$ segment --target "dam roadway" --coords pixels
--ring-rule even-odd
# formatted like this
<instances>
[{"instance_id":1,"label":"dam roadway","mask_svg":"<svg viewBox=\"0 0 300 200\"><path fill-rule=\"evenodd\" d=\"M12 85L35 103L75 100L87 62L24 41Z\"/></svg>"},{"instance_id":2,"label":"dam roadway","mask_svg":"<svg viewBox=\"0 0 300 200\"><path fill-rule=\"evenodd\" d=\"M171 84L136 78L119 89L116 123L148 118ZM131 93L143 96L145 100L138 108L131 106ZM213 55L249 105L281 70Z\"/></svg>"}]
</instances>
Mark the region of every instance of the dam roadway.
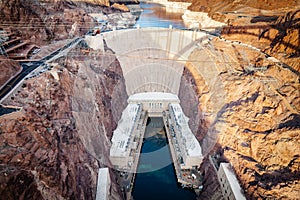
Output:
<instances>
[{"instance_id":1,"label":"dam roadway","mask_svg":"<svg viewBox=\"0 0 300 200\"><path fill-rule=\"evenodd\" d=\"M31 61L29 60L25 62L20 62L20 66L21 65L23 69L22 70L19 74L14 77L3 86L0 91L0 103L2 103L6 98L10 96L13 91L28 77L30 77L30 74L39 68L39 67L44 66L48 63L66 54L70 49L78 44L82 39L81 37L77 37L62 47L54 51L50 54L39 60L35 60Z\"/></svg>"}]
</instances>

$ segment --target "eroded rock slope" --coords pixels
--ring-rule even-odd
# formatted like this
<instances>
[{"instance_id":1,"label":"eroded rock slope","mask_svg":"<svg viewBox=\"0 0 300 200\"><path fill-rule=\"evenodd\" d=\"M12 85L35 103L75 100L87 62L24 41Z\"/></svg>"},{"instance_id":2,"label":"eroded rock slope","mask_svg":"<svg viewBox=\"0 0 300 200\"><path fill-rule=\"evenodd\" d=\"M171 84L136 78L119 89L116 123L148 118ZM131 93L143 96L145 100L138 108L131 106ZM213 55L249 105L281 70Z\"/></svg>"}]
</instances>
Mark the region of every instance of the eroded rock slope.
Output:
<instances>
[{"instance_id":1,"label":"eroded rock slope","mask_svg":"<svg viewBox=\"0 0 300 200\"><path fill-rule=\"evenodd\" d=\"M198 128L194 128L196 135L201 141L202 146L211 152L204 151L218 162L224 161L232 164L248 199L298 199L300 192L299 176L300 162L300 106L300 89L299 76L289 69L281 66L267 59L264 54L237 42L226 41L216 38L212 41L203 43L203 47L193 51L190 60L200 60L204 62L188 62L183 77L183 81L187 85L193 86L195 92L189 92L183 86L180 93L182 104L193 105L189 111L188 106L183 105L183 109ZM212 181L214 172L211 168L211 162L205 161L202 167L204 174L204 189L201 198L215 199L219 189L217 181ZM211 73L204 73L206 69L211 69ZM187 95L195 94L193 97L183 98ZM214 145L205 143L212 140ZM215 95L224 93L220 98ZM194 108L198 106L198 115ZM209 81L215 77L215 81Z\"/></svg>"},{"instance_id":2,"label":"eroded rock slope","mask_svg":"<svg viewBox=\"0 0 300 200\"><path fill-rule=\"evenodd\" d=\"M0 118L0 164L0 196L9 199L94 199L95 197L98 168L111 165L108 160L109 140L118 120L120 114L126 105L127 95L124 88L124 82L121 69L114 57L104 57L95 52L86 53L90 50L83 42L67 56L58 60L53 69L35 78L27 80L10 99L6 100L5 104L18 106L24 108L20 111ZM119 199L119 193L112 176L111 199ZM119 92L120 99L115 104L113 109L112 100L114 92ZM119 91L115 89L118 84Z\"/></svg>"}]
</instances>

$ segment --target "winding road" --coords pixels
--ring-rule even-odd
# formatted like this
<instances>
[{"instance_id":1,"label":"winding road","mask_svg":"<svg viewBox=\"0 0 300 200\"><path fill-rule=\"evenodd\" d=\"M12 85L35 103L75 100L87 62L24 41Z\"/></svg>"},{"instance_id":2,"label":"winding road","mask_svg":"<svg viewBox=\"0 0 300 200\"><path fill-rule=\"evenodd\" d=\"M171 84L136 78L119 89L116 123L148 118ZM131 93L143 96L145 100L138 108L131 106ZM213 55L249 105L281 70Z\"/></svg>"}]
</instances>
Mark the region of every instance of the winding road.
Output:
<instances>
[{"instance_id":1,"label":"winding road","mask_svg":"<svg viewBox=\"0 0 300 200\"><path fill-rule=\"evenodd\" d=\"M20 63L23 68L23 69L20 74L15 77L8 82L0 91L0 103L2 103L7 95L18 85L33 71L38 68L38 67L43 66L47 63L46 62L51 60L57 56L62 55L67 49L81 41L84 38L82 37L77 37L69 43L62 47L63 48L58 49L49 55L45 57L38 61L20 62L22 63Z\"/></svg>"}]
</instances>

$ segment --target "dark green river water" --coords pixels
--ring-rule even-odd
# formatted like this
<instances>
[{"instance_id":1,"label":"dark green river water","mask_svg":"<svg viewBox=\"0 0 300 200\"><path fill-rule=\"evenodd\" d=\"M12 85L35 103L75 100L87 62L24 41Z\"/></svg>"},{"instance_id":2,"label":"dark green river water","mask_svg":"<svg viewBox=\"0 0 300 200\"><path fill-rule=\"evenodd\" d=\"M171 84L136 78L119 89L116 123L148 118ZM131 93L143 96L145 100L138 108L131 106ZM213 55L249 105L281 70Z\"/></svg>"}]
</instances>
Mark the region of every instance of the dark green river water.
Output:
<instances>
[{"instance_id":1,"label":"dark green river water","mask_svg":"<svg viewBox=\"0 0 300 200\"><path fill-rule=\"evenodd\" d=\"M176 177L166 136L162 120L162 118L151 118L151 120L146 127L145 138L142 148L138 168L138 172L135 181L133 191L133 196L134 200L164 200L168 199L173 200L190 200L195 199L195 194L191 191L183 188L179 185L177 183Z\"/></svg>"}]
</instances>

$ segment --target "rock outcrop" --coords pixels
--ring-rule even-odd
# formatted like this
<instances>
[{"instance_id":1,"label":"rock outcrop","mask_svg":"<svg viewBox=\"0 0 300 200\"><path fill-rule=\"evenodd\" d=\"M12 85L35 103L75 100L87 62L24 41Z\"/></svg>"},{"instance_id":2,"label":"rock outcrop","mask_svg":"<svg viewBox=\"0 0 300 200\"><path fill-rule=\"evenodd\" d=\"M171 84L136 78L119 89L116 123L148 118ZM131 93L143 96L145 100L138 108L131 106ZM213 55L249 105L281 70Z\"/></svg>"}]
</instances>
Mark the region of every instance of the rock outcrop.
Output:
<instances>
[{"instance_id":1,"label":"rock outcrop","mask_svg":"<svg viewBox=\"0 0 300 200\"><path fill-rule=\"evenodd\" d=\"M194 62L187 63L182 81L192 86L189 91L184 86L180 91L180 98L184 111L193 123L191 127L195 132L206 152L205 148L210 147L208 155L217 158L217 162L224 161L232 164L246 194L247 199L298 199L300 190L299 184L300 154L299 150L300 128L300 109L299 105L300 93L299 76L288 68L284 68L266 59L264 54L254 49L241 45L237 42L224 41L216 38L210 42L204 43L202 48L194 51L191 56L190 60L200 60L205 59L205 66ZM219 191L217 182L206 185L204 181L204 189L199 198L214 199L213 193ZM211 163L205 161L202 166L205 181L216 172L209 170ZM225 97L215 99L214 94L225 92ZM206 145L207 141L214 141L214 147ZM218 77L215 82L209 82L210 78ZM206 68L210 68L210 73L205 73ZM197 127L193 126L194 121L198 122ZM201 118L198 113L206 113ZM215 140L208 140L212 135ZM199 111L195 113L195 106ZM192 105L190 110L187 105ZM207 173L208 169L212 174ZM221 85L217 86L220 81Z\"/></svg>"},{"instance_id":2,"label":"rock outcrop","mask_svg":"<svg viewBox=\"0 0 300 200\"><path fill-rule=\"evenodd\" d=\"M225 27L222 32L222 35L228 39L240 41L254 46L259 48L266 53L278 59L291 67L296 71L300 72L300 55L299 40L300 42L299 31L300 7L298 7L298 10L293 9L279 15L274 15L271 13L266 16L257 16L253 17L250 21L240 21L238 20L232 23L233 26ZM243 23L243 25L239 24Z\"/></svg>"},{"instance_id":3,"label":"rock outcrop","mask_svg":"<svg viewBox=\"0 0 300 200\"><path fill-rule=\"evenodd\" d=\"M129 12L129 8L124 4L122 4L114 3L111 7L125 12Z\"/></svg>"},{"instance_id":4,"label":"rock outcrop","mask_svg":"<svg viewBox=\"0 0 300 200\"><path fill-rule=\"evenodd\" d=\"M96 26L96 24L92 17L89 16L88 13L95 12L111 12L111 8L102 6L109 6L109 2L106 0L96 0L74 1L57 0L39 1L19 1L5 0L0 2L0 8L2 11L0 14L0 18L1 26L6 27L10 27L14 32L18 32L25 39L29 39L34 43L39 45L48 43L53 40L58 40L70 38L76 36L80 36L88 32L92 27Z\"/></svg>"},{"instance_id":5,"label":"rock outcrop","mask_svg":"<svg viewBox=\"0 0 300 200\"><path fill-rule=\"evenodd\" d=\"M0 69L1 73L0 78L0 88L2 88L4 84L8 82L11 78L17 75L21 72L22 68L19 63L13 60L9 59L4 56L0 56Z\"/></svg>"},{"instance_id":6,"label":"rock outcrop","mask_svg":"<svg viewBox=\"0 0 300 200\"><path fill-rule=\"evenodd\" d=\"M222 36L232 40L240 41L254 46L275 57L290 66L297 71L300 72L299 43L299 28L300 6L299 1L295 0L291 1L271 1L269 0L265 1L259 0L251 1L241 0L237 1L203 0L191 0L192 4L188 8L188 10L184 17L188 19L188 15L191 15L190 19L195 18L191 14L197 15L199 11L198 17L200 17L207 20L198 20L201 28L209 27L209 19L224 23L230 26L222 28ZM193 21L189 22L189 27L198 26L197 22ZM207 17L203 17L207 12Z\"/></svg>"},{"instance_id":7,"label":"rock outcrop","mask_svg":"<svg viewBox=\"0 0 300 200\"><path fill-rule=\"evenodd\" d=\"M6 100L4 104L19 106L24 108L13 116L6 115L0 117L0 150L0 174L0 196L9 199L95 199L98 168L111 165L108 159L109 140L120 115L126 104L127 95L124 88L124 82L120 66L113 56L105 57L102 53L91 51L83 42L66 57L59 60L57 65L49 72L43 74L36 78L25 81L12 98ZM119 192L115 184L114 176L112 175L111 199L120 199ZM125 97L120 99L113 104L114 93Z\"/></svg>"},{"instance_id":8,"label":"rock outcrop","mask_svg":"<svg viewBox=\"0 0 300 200\"><path fill-rule=\"evenodd\" d=\"M227 9L225 10L232 11L236 10L239 8L244 7L248 7L265 10L272 10L280 8L291 7L300 5L298 4L300 3L296 0L282 0L284 1L278 0L255 0L251 1L243 0L233 0L235 1L229 0L178 0L181 1L186 2L190 2L192 3L189 9L193 11L208 12L213 12L222 10Z\"/></svg>"}]
</instances>

